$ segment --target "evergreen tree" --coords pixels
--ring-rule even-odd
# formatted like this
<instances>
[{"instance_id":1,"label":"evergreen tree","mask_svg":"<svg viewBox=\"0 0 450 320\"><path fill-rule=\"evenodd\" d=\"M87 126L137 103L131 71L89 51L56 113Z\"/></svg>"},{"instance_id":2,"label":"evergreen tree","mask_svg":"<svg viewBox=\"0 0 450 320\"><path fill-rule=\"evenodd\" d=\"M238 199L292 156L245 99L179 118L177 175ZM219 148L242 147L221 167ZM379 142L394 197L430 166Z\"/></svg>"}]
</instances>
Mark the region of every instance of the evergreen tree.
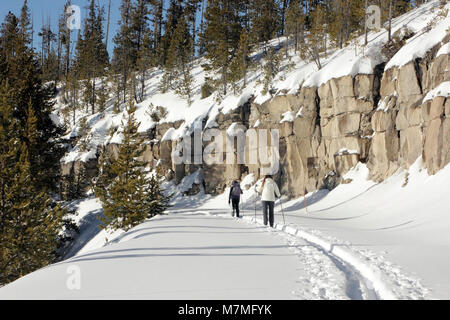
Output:
<instances>
[{"instance_id":1,"label":"evergreen tree","mask_svg":"<svg viewBox=\"0 0 450 320\"><path fill-rule=\"evenodd\" d=\"M251 0L251 12L250 16L252 25L251 32L253 43L259 44L260 43L264 43L265 46L269 40L273 39L273 38L279 29L280 16L279 15L279 8L277 0Z\"/></svg>"},{"instance_id":2,"label":"evergreen tree","mask_svg":"<svg viewBox=\"0 0 450 320\"><path fill-rule=\"evenodd\" d=\"M2 83L0 90L0 218L0 272L0 285L10 282L24 275L49 264L54 258L57 245L58 235L61 230L65 211L58 206L52 207L52 199L47 192L47 188L42 188L38 176L34 174L33 164L39 138L38 127L38 119L35 114L30 100L26 121L22 131L22 136L17 135L18 127L20 123L14 116L13 108L9 102L11 98L8 81Z\"/></svg>"},{"instance_id":3,"label":"evergreen tree","mask_svg":"<svg viewBox=\"0 0 450 320\"><path fill-rule=\"evenodd\" d=\"M131 0L122 0L121 7L120 6L121 17L118 23L119 30L114 38L115 47L114 50L114 54L112 64L113 72L120 75L120 80L116 81L118 94L122 94L122 102L126 102L127 86L129 80L129 76L133 61L132 50L133 46L132 37L132 24L131 15L132 5Z\"/></svg>"},{"instance_id":4,"label":"evergreen tree","mask_svg":"<svg viewBox=\"0 0 450 320\"><path fill-rule=\"evenodd\" d=\"M167 21L164 28L164 35L162 36L158 54L159 59L159 63L161 66L165 66L169 51L171 42L175 32L179 20L182 16L184 12L183 6L181 1L177 0L170 0L170 6L167 13Z\"/></svg>"},{"instance_id":5,"label":"evergreen tree","mask_svg":"<svg viewBox=\"0 0 450 320\"><path fill-rule=\"evenodd\" d=\"M25 0L21 10L20 23L20 33L24 38L24 43L29 47L32 43L32 29L30 17L30 10L28 6L28 0Z\"/></svg>"},{"instance_id":6,"label":"evergreen tree","mask_svg":"<svg viewBox=\"0 0 450 320\"><path fill-rule=\"evenodd\" d=\"M196 42L197 34L197 13L199 8L200 0L185 0L185 16L190 29L191 43L193 44L191 48L193 58L195 55L195 49L197 41Z\"/></svg>"},{"instance_id":7,"label":"evergreen tree","mask_svg":"<svg viewBox=\"0 0 450 320\"><path fill-rule=\"evenodd\" d=\"M303 0L291 0L289 6L286 16L286 35L289 37L293 37L294 41L294 46L296 53L298 50L300 42L301 44L304 40L305 20L305 15L304 11Z\"/></svg>"},{"instance_id":8,"label":"evergreen tree","mask_svg":"<svg viewBox=\"0 0 450 320\"><path fill-rule=\"evenodd\" d=\"M220 74L220 79L217 79L217 85L221 87L222 94L226 94L229 81L228 77L230 65L236 55L241 33L246 16L246 12L247 8L246 3L238 0L212 0L208 2L205 14L205 21L206 25L205 30L202 36L206 51L206 57L211 62L205 65L206 70L216 72Z\"/></svg>"},{"instance_id":9,"label":"evergreen tree","mask_svg":"<svg viewBox=\"0 0 450 320\"><path fill-rule=\"evenodd\" d=\"M141 102L144 98L146 72L150 67L154 65L154 55L152 51L152 35L149 23L150 6L147 0L138 0L134 7L132 8L131 21L132 34L131 38L133 46L131 55L132 59L131 63L135 72L132 78L133 91L135 92L134 98L137 103ZM139 81L140 88L137 87Z\"/></svg>"},{"instance_id":10,"label":"evergreen tree","mask_svg":"<svg viewBox=\"0 0 450 320\"><path fill-rule=\"evenodd\" d=\"M24 129L28 120L28 111L30 104L37 119L36 128L36 143L30 156L31 169L36 180L44 188L56 191L59 172L59 161L64 151L58 141L63 129L54 124L50 117L53 107L52 100L54 91L42 85L40 76L41 70L32 49L27 46L23 35L20 31L18 20L11 12L2 25L0 35L0 81L8 81L10 93L8 97L9 103L14 106L13 116L19 123L16 132L19 138L23 141L25 133Z\"/></svg>"},{"instance_id":11,"label":"evergreen tree","mask_svg":"<svg viewBox=\"0 0 450 320\"><path fill-rule=\"evenodd\" d=\"M242 79L243 79L242 89L246 87L247 81L247 72L250 66L251 61L249 57L250 51L250 37L248 32L245 28L241 34L238 48L237 53L232 62L230 66L230 80L233 85L234 92L236 92L241 89L237 87L237 82Z\"/></svg>"},{"instance_id":12,"label":"evergreen tree","mask_svg":"<svg viewBox=\"0 0 450 320\"><path fill-rule=\"evenodd\" d=\"M155 66L155 56L153 52L152 45L151 32L148 28L143 35L143 42L140 49L137 54L136 68L139 75L140 83L140 89L136 91L138 91L138 98L137 102L141 102L144 100L145 90L145 82L147 75L147 71L151 66Z\"/></svg>"},{"instance_id":13,"label":"evergreen tree","mask_svg":"<svg viewBox=\"0 0 450 320\"><path fill-rule=\"evenodd\" d=\"M326 14L326 8L321 5L317 5L313 10L308 17L310 25L307 33L305 38L305 42L301 43L300 48L300 55L302 59L314 62L319 70L322 68L321 59L321 52L325 52L326 40L326 26L325 22Z\"/></svg>"},{"instance_id":14,"label":"evergreen tree","mask_svg":"<svg viewBox=\"0 0 450 320\"><path fill-rule=\"evenodd\" d=\"M65 201L70 201L81 198L85 197L85 189L88 185L88 180L86 174L86 168L82 165L69 174L62 177L61 186L61 198Z\"/></svg>"},{"instance_id":15,"label":"evergreen tree","mask_svg":"<svg viewBox=\"0 0 450 320\"><path fill-rule=\"evenodd\" d=\"M24 10L20 21L11 12L6 18L0 30L0 112L1 116L0 143L0 194L0 244L0 283L6 283L48 264L53 260L59 231L64 213L53 201L51 195L58 191L60 163L64 150L59 143L62 130L54 124L50 117L53 107L52 92L42 85L40 76L41 70L32 48L28 44L24 29L19 22L29 20L23 17Z\"/></svg>"},{"instance_id":16,"label":"evergreen tree","mask_svg":"<svg viewBox=\"0 0 450 320\"><path fill-rule=\"evenodd\" d=\"M287 15L288 7L289 9L290 0L281 0L280 2L281 6L280 15L281 20L280 27L280 33L281 35L285 35L286 25Z\"/></svg>"},{"instance_id":17,"label":"evergreen tree","mask_svg":"<svg viewBox=\"0 0 450 320\"><path fill-rule=\"evenodd\" d=\"M105 44L103 41L104 36L103 29L104 12L103 7L98 7L95 2L95 0L91 0L89 7L88 17L85 19L84 23L83 34L80 33L77 43L76 65L78 69L77 72L83 81L84 91L84 99L87 104L91 106L92 114L94 114L96 105L97 95L97 85L96 78L105 76L109 61L108 55Z\"/></svg>"},{"instance_id":18,"label":"evergreen tree","mask_svg":"<svg viewBox=\"0 0 450 320\"><path fill-rule=\"evenodd\" d=\"M341 49L346 41L345 35L345 31L347 23L345 16L345 10L346 4L345 0L336 0L333 5L332 10L334 14L334 19L330 22L330 26L329 30L332 41Z\"/></svg>"},{"instance_id":19,"label":"evergreen tree","mask_svg":"<svg viewBox=\"0 0 450 320\"><path fill-rule=\"evenodd\" d=\"M103 154L100 166L100 176L94 188L96 196L100 198L102 202L104 211L104 218L100 218L104 227L113 230L122 229L126 231L141 223L145 220L163 212L167 207L169 199L165 197L160 187L159 177L148 179L144 170L146 163L139 160L143 153L142 144L142 139L137 131L138 125L134 117L135 107L131 104L127 110L127 122L123 124L123 140L119 147L117 158L113 158Z\"/></svg>"},{"instance_id":20,"label":"evergreen tree","mask_svg":"<svg viewBox=\"0 0 450 320\"><path fill-rule=\"evenodd\" d=\"M191 62L193 59L193 55L192 51L193 45L188 26L187 18L183 15L179 19L176 29L172 37L165 66L165 73L162 82L162 91L165 92L170 88L175 89L179 95L187 99L191 104L193 79L191 73Z\"/></svg>"},{"instance_id":21,"label":"evergreen tree","mask_svg":"<svg viewBox=\"0 0 450 320\"><path fill-rule=\"evenodd\" d=\"M154 56L158 52L160 52L160 48L162 35L163 25L163 8L164 0L149 0L149 3L151 7L153 27L153 32L154 36L153 41L153 45L152 52Z\"/></svg>"},{"instance_id":22,"label":"evergreen tree","mask_svg":"<svg viewBox=\"0 0 450 320\"><path fill-rule=\"evenodd\" d=\"M271 90L272 82L273 80L280 70L281 59L280 55L281 54L276 52L273 48L270 48L267 53L266 56L266 62L263 68L263 72L264 76L263 80L264 88L262 92L264 95L270 92Z\"/></svg>"},{"instance_id":23,"label":"evergreen tree","mask_svg":"<svg viewBox=\"0 0 450 320\"><path fill-rule=\"evenodd\" d=\"M51 26L49 18L48 21L42 26L41 30L38 34L41 38L41 57L42 75L42 79L44 82L55 81L57 77L57 72L56 74L57 66L57 56L54 49L53 45L57 40L57 35L52 31ZM53 87L56 88L56 82Z\"/></svg>"}]
</instances>

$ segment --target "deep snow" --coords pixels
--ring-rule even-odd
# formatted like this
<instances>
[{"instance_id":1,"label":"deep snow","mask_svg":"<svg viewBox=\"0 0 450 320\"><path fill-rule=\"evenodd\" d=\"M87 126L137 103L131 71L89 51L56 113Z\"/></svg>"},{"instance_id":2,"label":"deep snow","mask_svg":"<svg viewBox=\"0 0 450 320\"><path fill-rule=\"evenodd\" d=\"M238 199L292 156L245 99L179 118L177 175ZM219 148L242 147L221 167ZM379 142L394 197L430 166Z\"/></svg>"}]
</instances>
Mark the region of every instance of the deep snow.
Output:
<instances>
[{"instance_id":1,"label":"deep snow","mask_svg":"<svg viewBox=\"0 0 450 320\"><path fill-rule=\"evenodd\" d=\"M261 207L259 200L255 203L254 176L247 176L242 182L243 190L242 219L232 219L227 201L228 192L216 197L206 196L202 193L194 196L177 197L167 215L150 220L126 233L120 231L109 235L103 231L92 237L74 257L26 276L0 290L0 298L78 298L229 299L450 299L450 233L450 224L448 191L450 186L450 165L432 177L427 174L420 159L408 171L400 170L384 183L376 183L368 179L368 169L360 163L344 177L351 183L340 185L331 192L321 190L307 195L306 201L302 198L283 202L283 213L279 201L276 208L276 225L274 229L263 227L261 219ZM67 267L72 265L80 266L84 280L82 290L66 290ZM172 191L184 192L192 183L197 183L198 172L177 186L170 184L165 185ZM94 198L79 207L88 216L86 207L99 208Z\"/></svg>"},{"instance_id":2,"label":"deep snow","mask_svg":"<svg viewBox=\"0 0 450 320\"><path fill-rule=\"evenodd\" d=\"M270 237L260 226L245 225L229 219L206 215L201 212L193 212L189 214L174 214L158 217L138 227L116 239L115 243L101 249L82 254L24 277L0 290L0 299L191 299L291 299L295 297L296 282L304 268L292 250L276 236ZM66 284L70 277L68 273L74 267L80 269L80 290L70 290ZM280 266L286 267L281 271Z\"/></svg>"},{"instance_id":3,"label":"deep snow","mask_svg":"<svg viewBox=\"0 0 450 320\"><path fill-rule=\"evenodd\" d=\"M382 47L388 40L387 32L383 27L380 31L368 33L368 45L364 47L364 36L360 37L343 49L328 48L328 53L321 56L322 69L318 70L314 63L302 60L297 52L289 49L289 59L284 58L278 73L272 83L276 95L289 94L296 94L301 87L318 87L331 79L349 75L366 74L373 74L376 66L386 61L386 69L396 66L401 66L418 57L422 57L428 50L443 40L450 27L450 16L442 16L446 9L450 9L450 3L441 11L440 0L433 0L393 20L392 33L407 28L415 34L397 54L388 62L382 54ZM180 128L171 130L164 136L164 140L176 140L192 132L195 125L206 119L206 128L217 127L216 117L220 112L226 114L245 103L253 96L255 103L261 104L272 98L271 94L262 94L263 84L260 82L264 76L261 71L265 62L262 48L256 48L251 56L256 66L255 70L250 70L247 76L247 86L237 93L230 89L226 96L216 92L207 98L201 100L201 87L205 82L205 77L216 77L216 74L209 74L200 66L206 62L204 58L200 58L192 63L192 74L194 79L192 104L175 94L174 90L170 90L166 93L161 93L160 86L163 70L152 68L145 82L145 99L136 105L135 117L140 124L139 131L143 133L157 125L150 116L152 109L162 105L168 113L159 123L182 121ZM82 110L77 111L75 124L69 123L67 137L76 137L80 128L80 119L86 116L89 124L88 143L88 150L82 151L77 145L65 155L63 162L79 161L85 161L94 158L98 147L110 143L121 143L122 121L126 115L125 104L121 104L122 111L117 114L113 112L114 99L110 98L105 111L94 115L86 114ZM57 97L56 110L53 116L56 122L63 122L62 108L64 107L62 97ZM283 36L269 42L268 46L278 49L283 47L286 40ZM281 121L292 121L293 115L285 114ZM438 54L448 53L448 45L443 47ZM115 132L110 135L112 128Z\"/></svg>"},{"instance_id":4,"label":"deep snow","mask_svg":"<svg viewBox=\"0 0 450 320\"><path fill-rule=\"evenodd\" d=\"M450 215L450 187L450 165L433 176L428 176L419 159L408 171L401 170L384 182L378 184L368 179L368 169L361 163L345 176L352 183L340 185L331 192L321 190L307 195L306 199L283 200L284 217L277 202L275 229L267 229L261 225L261 206L254 193L255 181L252 175L243 178L243 219L237 220L230 217L227 201L228 191L216 198L201 193L195 196L182 196L194 183L199 184L201 171L185 178L178 187L171 182L164 185L170 193L175 193L174 207L168 215L148 221L127 233L120 231L113 233L99 230L95 217L101 213L100 202L92 196L76 203L78 215L76 221L82 231L67 256L72 258L30 274L7 286L0 289L0 298L65 298L250 299L450 299ZM394 20L393 33L405 26L416 33L390 61L382 61L381 47L387 40L386 30L369 34L369 46L362 48L361 43L330 52L322 58L323 69L318 72L314 64L300 60L298 55L292 57L293 67L287 68L288 61L284 61L282 70L273 82L278 94L296 93L300 86L318 86L333 78L361 73L372 73L375 66L382 62L387 62L386 69L401 66L424 54L443 39L450 26L449 17L439 16L439 0L434 0ZM248 86L239 94L230 93L218 100L217 93L206 99L200 99L200 89L206 75L200 66L203 62L201 58L194 66L195 95L191 106L172 92L161 94L158 87L162 76L161 70L152 70L146 82L146 100L137 105L136 117L141 124L139 130L143 133L155 125L148 113L152 106L164 106L169 112L162 122L185 121L180 128L168 131L164 139L177 140L207 117L207 127L216 127L215 118L219 112L226 113L248 101L253 95L256 103L263 103L273 96L261 94L260 70L250 72ZM64 161L86 161L94 157L99 145L121 142L121 123L124 113L114 114L111 100L105 112L88 116L89 132L89 150L81 152L76 145L66 156ZM67 267L74 264L80 265L82 273L82 290L67 290ZM425 99L449 95L449 83L443 83L428 94ZM78 121L86 114L77 112L77 124L71 124L67 137L76 137L79 129ZM297 115L287 111L279 121L289 121L302 116L301 109ZM448 43L439 50L438 55L450 53ZM270 46L281 47L284 39L270 41ZM54 121L62 121L59 101ZM256 51L253 56L258 63L263 64L260 52ZM107 135L111 128L117 128L113 136Z\"/></svg>"}]
</instances>

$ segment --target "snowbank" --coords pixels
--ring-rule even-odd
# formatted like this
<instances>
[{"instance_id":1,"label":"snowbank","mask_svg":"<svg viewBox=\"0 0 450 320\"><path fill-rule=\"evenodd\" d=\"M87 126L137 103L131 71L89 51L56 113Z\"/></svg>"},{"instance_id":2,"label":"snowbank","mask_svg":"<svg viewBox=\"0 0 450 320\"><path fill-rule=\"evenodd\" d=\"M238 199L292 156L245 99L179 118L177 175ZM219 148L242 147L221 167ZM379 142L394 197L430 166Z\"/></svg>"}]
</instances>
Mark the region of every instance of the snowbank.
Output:
<instances>
[{"instance_id":1,"label":"snowbank","mask_svg":"<svg viewBox=\"0 0 450 320\"><path fill-rule=\"evenodd\" d=\"M432 100L436 97L440 96L441 97L449 97L450 95L450 81L449 81L441 83L437 88L436 88L430 91L425 97L422 103L424 103L430 100Z\"/></svg>"},{"instance_id":2,"label":"snowbank","mask_svg":"<svg viewBox=\"0 0 450 320\"><path fill-rule=\"evenodd\" d=\"M415 10L423 14L416 17L414 23L408 23L408 28L417 33L414 37L408 39L406 45L401 48L388 63L385 68L385 71L393 67L400 67L415 59L424 57L427 52L442 41L448 33L448 29L450 28L450 16L442 17L437 15L438 9L440 5L440 1L433 1ZM450 10L450 4L447 4L443 10ZM427 28L432 23L437 24L433 27Z\"/></svg>"},{"instance_id":3,"label":"snowbank","mask_svg":"<svg viewBox=\"0 0 450 320\"><path fill-rule=\"evenodd\" d=\"M152 68L145 83L145 100L136 105L136 118L139 125L139 132L144 133L153 128L157 123L152 119L151 115L155 108L162 107L166 111L158 123L183 122L178 130L172 130L164 136L164 141L178 139L192 132L194 125L206 119L206 128L217 127L216 117L220 112L226 114L246 103L251 99L254 103L261 104L279 94L296 94L301 87L318 87L331 79L346 76L354 76L358 74L373 74L375 66L385 62L381 50L387 39L387 30L376 32L370 32L368 46L363 46L364 37L357 38L354 43L342 49L329 49L327 54L321 57L322 70L317 70L315 63L303 61L293 49L289 51L289 59L285 59L281 62L280 71L273 80L271 85L276 91L264 95L261 80L264 76L261 68L265 63L261 48L250 56L259 67L248 72L246 86L241 92L230 90L225 96L217 92L204 99L201 98L201 88L205 81L205 77L218 77L204 71L201 65L205 63L205 58L200 58L194 63L192 72L194 81L192 101L191 105L172 90L162 94L159 87L164 71ZM449 26L449 17L438 19L440 0L433 0L393 20L392 25L393 33L405 27L417 34L388 63L387 68L403 64L416 57L422 56L429 49L443 39ZM93 158L98 147L112 142L121 143L121 129L125 114L124 109L128 104L119 105L121 112L116 114L112 96L104 112L90 115L77 111L75 123L70 123L70 130L66 137L71 138L77 137L81 118L87 117L89 129L89 150L81 151L78 147L74 147L62 162L69 162L78 160L85 161ZM270 41L268 45L278 50L283 47L285 38L281 37ZM55 114L62 122L61 99L57 99ZM437 24L428 32L423 32L433 20ZM449 52L448 46L444 46L439 53ZM292 121L291 114L281 121ZM242 80L236 83L237 87L242 84Z\"/></svg>"}]
</instances>

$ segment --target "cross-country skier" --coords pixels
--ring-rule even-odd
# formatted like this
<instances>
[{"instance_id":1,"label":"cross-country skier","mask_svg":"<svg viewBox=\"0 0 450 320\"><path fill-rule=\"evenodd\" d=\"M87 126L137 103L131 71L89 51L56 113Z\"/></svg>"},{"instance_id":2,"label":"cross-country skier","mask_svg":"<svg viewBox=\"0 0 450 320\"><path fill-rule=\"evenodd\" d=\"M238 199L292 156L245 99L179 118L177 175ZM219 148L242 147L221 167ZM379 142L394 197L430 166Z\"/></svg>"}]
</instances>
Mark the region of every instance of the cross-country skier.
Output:
<instances>
[{"instance_id":1,"label":"cross-country skier","mask_svg":"<svg viewBox=\"0 0 450 320\"><path fill-rule=\"evenodd\" d=\"M241 189L239 182L235 180L232 185L230 189L229 200L229 204L232 203L232 207L233 209L232 213L233 217L236 211L236 217L240 218L239 217L240 212L239 209L240 197L243 192Z\"/></svg>"}]
</instances>

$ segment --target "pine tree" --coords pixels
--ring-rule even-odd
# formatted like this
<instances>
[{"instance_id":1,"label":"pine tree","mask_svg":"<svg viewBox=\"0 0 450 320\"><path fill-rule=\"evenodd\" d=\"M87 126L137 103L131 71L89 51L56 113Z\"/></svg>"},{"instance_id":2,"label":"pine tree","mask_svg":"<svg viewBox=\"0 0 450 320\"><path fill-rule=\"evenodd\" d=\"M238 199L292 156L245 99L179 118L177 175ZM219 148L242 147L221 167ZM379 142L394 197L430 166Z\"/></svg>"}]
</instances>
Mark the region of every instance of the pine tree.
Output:
<instances>
[{"instance_id":1,"label":"pine tree","mask_svg":"<svg viewBox=\"0 0 450 320\"><path fill-rule=\"evenodd\" d=\"M149 20L150 8L147 0L138 0L135 6L133 7L131 16L132 26L131 24L132 32L133 53L130 55L134 57L131 63L135 71L133 81L133 89L135 93L135 101L138 103L143 101L144 97L146 73L149 68L155 64L154 55L152 45L152 32L149 25ZM138 82L140 86L139 90L137 86Z\"/></svg>"},{"instance_id":2,"label":"pine tree","mask_svg":"<svg viewBox=\"0 0 450 320\"><path fill-rule=\"evenodd\" d=\"M187 99L189 104L191 104L193 80L191 73L191 62L193 59L193 45L189 30L186 16L182 15L178 20L177 27L172 37L165 65L165 73L162 82L162 91L165 92L171 88L176 90L179 95Z\"/></svg>"},{"instance_id":3,"label":"pine tree","mask_svg":"<svg viewBox=\"0 0 450 320\"><path fill-rule=\"evenodd\" d=\"M88 151L89 143L89 139L88 135L89 131L89 125L87 121L87 117L86 116L82 118L81 117L79 124L79 128L77 133L78 139L77 144L79 147L81 152L84 152Z\"/></svg>"},{"instance_id":4,"label":"pine tree","mask_svg":"<svg viewBox=\"0 0 450 320\"><path fill-rule=\"evenodd\" d=\"M59 160L63 154L64 150L58 142L62 129L54 124L50 117L53 107L53 90L45 87L42 83L40 77L41 71L32 48L27 46L23 35L20 31L18 20L11 12L2 25L0 39L0 81L8 81L10 90L9 103L14 106L13 116L19 123L16 133L22 140L24 136L24 129L28 120L28 111L30 104L37 119L36 127L37 133L37 140L30 157L31 169L36 179L42 187L57 191L56 183L59 176Z\"/></svg>"},{"instance_id":5,"label":"pine tree","mask_svg":"<svg viewBox=\"0 0 450 320\"><path fill-rule=\"evenodd\" d=\"M38 119L34 112L31 102L29 104L26 123L23 129L22 141L16 134L19 121L13 117L13 109L9 103L10 97L8 82L4 82L0 90L0 208L0 261L0 285L5 284L39 268L48 265L54 259L58 236L61 230L65 211L58 206L52 207L52 200L48 193L46 188L41 188L39 177L34 174L33 165L33 155L36 151L36 145L39 140L37 128Z\"/></svg>"},{"instance_id":6,"label":"pine tree","mask_svg":"<svg viewBox=\"0 0 450 320\"><path fill-rule=\"evenodd\" d=\"M143 42L137 56L136 66L140 81L140 88L138 91L138 102L142 102L145 97L145 81L147 77L147 71L150 67L155 66L155 56L153 52L152 45L151 32L148 28L143 36Z\"/></svg>"},{"instance_id":7,"label":"pine tree","mask_svg":"<svg viewBox=\"0 0 450 320\"><path fill-rule=\"evenodd\" d=\"M291 0L289 6L286 16L286 33L288 37L294 37L294 46L296 53L299 47L299 43L301 43L304 41L305 19L304 9L303 4L303 0Z\"/></svg>"},{"instance_id":8,"label":"pine tree","mask_svg":"<svg viewBox=\"0 0 450 320\"><path fill-rule=\"evenodd\" d=\"M28 4L28 0L25 0L21 10L20 23L20 34L23 35L24 39L24 43L28 46L32 44L32 29L30 17L30 10Z\"/></svg>"},{"instance_id":9,"label":"pine tree","mask_svg":"<svg viewBox=\"0 0 450 320\"><path fill-rule=\"evenodd\" d=\"M69 122L73 127L76 123L76 113L78 109L79 111L80 105L80 101L79 94L81 88L79 78L76 72L75 68L68 73L65 87L64 94L65 103L68 105L67 108L71 115L71 121Z\"/></svg>"},{"instance_id":10,"label":"pine tree","mask_svg":"<svg viewBox=\"0 0 450 320\"><path fill-rule=\"evenodd\" d=\"M246 3L238 0L212 0L208 2L205 14L205 21L206 25L205 30L202 36L202 40L205 45L206 53L206 57L211 62L205 65L206 70L215 72L220 74L220 79L217 79L217 86L220 86L223 94L227 94L227 89L229 81L228 77L230 65L236 55L240 38L241 32L243 28L243 24L246 19L246 12L247 8Z\"/></svg>"},{"instance_id":11,"label":"pine tree","mask_svg":"<svg viewBox=\"0 0 450 320\"><path fill-rule=\"evenodd\" d=\"M250 66L251 61L249 57L250 51L250 37L248 32L245 28L241 34L238 48L237 53L232 62L230 66L230 80L233 85L233 88L236 94L241 88L238 88L237 83L239 80L243 79L242 88L245 88L247 83L247 72Z\"/></svg>"},{"instance_id":12,"label":"pine tree","mask_svg":"<svg viewBox=\"0 0 450 320\"><path fill-rule=\"evenodd\" d=\"M205 49L206 50L203 36L205 27L204 20L205 10L206 6L205 2L208 0L200 0L201 4L201 9L200 7L201 14L200 27L199 34L200 36L198 42L198 55L201 56L205 53Z\"/></svg>"},{"instance_id":13,"label":"pine tree","mask_svg":"<svg viewBox=\"0 0 450 320\"><path fill-rule=\"evenodd\" d=\"M277 0L251 0L251 12L250 16L252 25L251 32L253 43L259 44L260 43L264 43L264 48L266 49L267 42L273 38L279 30L280 14L278 5Z\"/></svg>"},{"instance_id":14,"label":"pine tree","mask_svg":"<svg viewBox=\"0 0 450 320\"><path fill-rule=\"evenodd\" d=\"M322 68L321 59L321 52L325 52L326 26L325 22L326 12L326 8L321 5L317 5L313 10L308 17L310 26L304 42L300 45L301 50L300 55L302 59L314 62L319 70Z\"/></svg>"},{"instance_id":15,"label":"pine tree","mask_svg":"<svg viewBox=\"0 0 450 320\"><path fill-rule=\"evenodd\" d=\"M280 53L277 53L273 48L269 48L269 49L266 55L266 62L263 68L263 74L264 76L263 81L264 87L262 92L263 96L271 91L272 82L275 77L278 73L280 69L281 60Z\"/></svg>"},{"instance_id":16,"label":"pine tree","mask_svg":"<svg viewBox=\"0 0 450 320\"><path fill-rule=\"evenodd\" d=\"M167 21L164 28L164 34L161 39L161 42L158 54L159 60L159 65L164 66L166 65L166 61L168 57L168 53L170 48L171 41L173 37L179 21L182 16L184 12L181 1L177 0L171 0L169 8L167 12Z\"/></svg>"},{"instance_id":17,"label":"pine tree","mask_svg":"<svg viewBox=\"0 0 450 320\"><path fill-rule=\"evenodd\" d=\"M336 0L333 5L332 10L334 14L334 18L330 23L330 35L332 40L338 47L342 49L345 42L346 42L345 33L345 29L347 22L345 16L345 0Z\"/></svg>"},{"instance_id":18,"label":"pine tree","mask_svg":"<svg viewBox=\"0 0 450 320\"><path fill-rule=\"evenodd\" d=\"M88 180L86 174L86 168L82 165L69 174L62 177L61 186L61 198L65 201L70 201L81 198L85 197L85 189L88 185Z\"/></svg>"},{"instance_id":19,"label":"pine tree","mask_svg":"<svg viewBox=\"0 0 450 320\"><path fill-rule=\"evenodd\" d=\"M146 163L139 160L143 153L142 144L142 139L137 131L138 125L134 117L135 108L132 103L127 110L127 122L123 124L123 137L122 142L119 147L117 158L113 158L104 154L100 166L100 176L94 188L96 196L100 198L102 202L104 211L104 218L100 218L104 227L113 230L122 229L126 231L141 223L146 219L163 212L167 208L168 200L160 190L160 182L157 178L148 180L144 168Z\"/></svg>"},{"instance_id":20,"label":"pine tree","mask_svg":"<svg viewBox=\"0 0 450 320\"><path fill-rule=\"evenodd\" d=\"M132 51L133 46L132 37L132 26L131 13L132 7L131 0L122 0L121 7L120 6L121 17L118 23L119 30L114 38L115 47L112 64L113 72L120 75L121 79L115 83L118 85L117 93L122 95L122 102L126 102L127 87L129 79L129 75L132 65L133 58Z\"/></svg>"},{"instance_id":21,"label":"pine tree","mask_svg":"<svg viewBox=\"0 0 450 320\"><path fill-rule=\"evenodd\" d=\"M149 3L151 7L153 26L153 33L154 35L152 52L154 56L158 52L160 52L160 48L162 35L163 25L163 8L164 0L149 0Z\"/></svg>"},{"instance_id":22,"label":"pine tree","mask_svg":"<svg viewBox=\"0 0 450 320\"><path fill-rule=\"evenodd\" d=\"M109 63L108 53L104 41L103 25L104 15L103 7L98 7L95 2L95 0L90 1L88 16L84 22L83 34L80 33L77 43L76 65L78 69L77 72L83 81L85 101L91 108L93 115L95 112L96 103L97 97L97 78L102 77L106 75L106 69Z\"/></svg>"},{"instance_id":23,"label":"pine tree","mask_svg":"<svg viewBox=\"0 0 450 320\"><path fill-rule=\"evenodd\" d=\"M157 167L151 174L148 183L146 187L146 204L149 206L147 219L154 216L163 214L170 206L170 201L172 197L166 195L164 191L161 187L162 182L164 181L164 177L159 167Z\"/></svg>"},{"instance_id":24,"label":"pine tree","mask_svg":"<svg viewBox=\"0 0 450 320\"><path fill-rule=\"evenodd\" d=\"M41 30L38 34L41 38L41 56L42 76L42 80L45 82L54 81L57 77L56 71L57 69L57 63L56 54L54 50L53 43L57 42L57 35L52 31L51 26L50 19L48 19L46 23L42 26ZM56 88L56 82L53 87Z\"/></svg>"},{"instance_id":25,"label":"pine tree","mask_svg":"<svg viewBox=\"0 0 450 320\"><path fill-rule=\"evenodd\" d=\"M200 0L185 0L185 16L190 29L190 31L192 47L191 46L192 53L191 53L194 58L195 54L196 43L197 33L197 13L199 8Z\"/></svg>"}]
</instances>

